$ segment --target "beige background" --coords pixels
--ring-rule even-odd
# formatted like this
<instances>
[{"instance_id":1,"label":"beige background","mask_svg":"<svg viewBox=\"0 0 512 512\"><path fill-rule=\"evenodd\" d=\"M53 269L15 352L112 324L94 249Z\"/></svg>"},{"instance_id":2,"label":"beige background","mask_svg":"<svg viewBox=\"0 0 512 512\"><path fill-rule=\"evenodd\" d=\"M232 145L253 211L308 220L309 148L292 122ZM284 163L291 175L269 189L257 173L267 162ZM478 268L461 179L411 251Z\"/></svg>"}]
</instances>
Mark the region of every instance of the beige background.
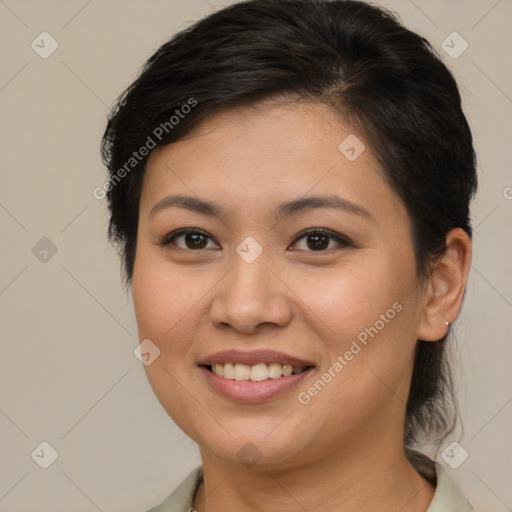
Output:
<instances>
[{"instance_id":1,"label":"beige background","mask_svg":"<svg viewBox=\"0 0 512 512\"><path fill-rule=\"evenodd\" d=\"M140 512L165 497L199 461L196 445L175 427L153 396L142 367L132 353L138 342L130 299L121 288L118 259L106 240L107 215L105 202L93 198L92 189L103 184L105 175L98 149L109 105L134 78L143 61L177 30L228 2L197 0L0 0L0 39L3 57L0 72L1 150L0 223L1 229L0 306L1 324L0 401L0 512ZM423 0L390 0L382 3L397 11L408 26L430 38L460 82L467 116L473 129L479 159L480 189L473 207L475 253L464 310L455 327L458 340L457 361L464 433L447 439L440 452L456 439L470 457L455 470L438 456L480 511L512 511L511 471L512 389L511 355L512 281L511 263L512 185L511 159L512 77L510 60L512 0L433 1ZM447 55L440 45L452 31L458 31L470 46L457 60ZM60 46L51 56L43 60L30 46L42 31L48 31ZM30 454L45 440L60 454L48 470L37 466ZM58 251L43 258L49 242L37 242L47 236Z\"/></svg>"}]
</instances>

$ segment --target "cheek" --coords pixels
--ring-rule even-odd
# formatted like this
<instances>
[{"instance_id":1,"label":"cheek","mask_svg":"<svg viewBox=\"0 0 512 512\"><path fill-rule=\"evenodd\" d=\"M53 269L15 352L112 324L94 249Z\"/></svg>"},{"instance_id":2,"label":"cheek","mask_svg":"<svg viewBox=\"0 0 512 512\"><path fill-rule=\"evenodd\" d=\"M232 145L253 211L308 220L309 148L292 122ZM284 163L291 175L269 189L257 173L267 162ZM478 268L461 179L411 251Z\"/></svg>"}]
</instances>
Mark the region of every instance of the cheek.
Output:
<instances>
[{"instance_id":1,"label":"cheek","mask_svg":"<svg viewBox=\"0 0 512 512\"><path fill-rule=\"evenodd\" d=\"M413 325L417 306L415 290L416 282L414 260L397 263L392 257L380 259L372 258L346 269L341 268L324 275L318 274L313 279L296 276L295 282L302 282L300 296L314 314L308 317L316 324L323 347L327 352L326 364L337 376L331 390L333 394L329 399L351 396L353 400L356 395L379 396L380 392L389 393L386 388L394 389L408 372L415 344ZM341 362L336 368L332 369L333 364L341 356Z\"/></svg>"},{"instance_id":2,"label":"cheek","mask_svg":"<svg viewBox=\"0 0 512 512\"><path fill-rule=\"evenodd\" d=\"M348 265L307 274L298 272L289 278L290 283L301 283L296 292L303 304L302 310L310 310L309 316L313 319L317 318L331 342L332 348L336 348L336 340L343 345L349 339L354 339L360 333L380 320L380 316L390 310L388 316L393 318L396 312L392 307L395 302L402 303L404 298L415 285L406 283L409 270L402 267L403 271L399 272L389 263L373 258L363 258L359 261L354 257L355 261Z\"/></svg>"},{"instance_id":3,"label":"cheek","mask_svg":"<svg viewBox=\"0 0 512 512\"><path fill-rule=\"evenodd\" d=\"M204 293L201 280L189 275L184 275L180 270L175 268L171 270L168 265L147 256L142 252L137 257L133 275L132 290L135 313L140 335L158 340L162 343L169 334L183 322Z\"/></svg>"},{"instance_id":4,"label":"cheek","mask_svg":"<svg viewBox=\"0 0 512 512\"><path fill-rule=\"evenodd\" d=\"M202 409L195 410L195 403L190 404L190 395L183 389L188 389L187 382L193 382L191 374L193 367L190 346L191 335L198 325L199 317L200 299L205 295L207 283L203 280L182 275L177 269L169 270L169 266L145 255L142 251L137 256L132 282L133 301L139 336L140 340L149 339L160 349L160 355L149 365L144 367L149 383L162 406L178 425L181 429L188 431L194 422L194 415L200 418Z\"/></svg>"}]
</instances>

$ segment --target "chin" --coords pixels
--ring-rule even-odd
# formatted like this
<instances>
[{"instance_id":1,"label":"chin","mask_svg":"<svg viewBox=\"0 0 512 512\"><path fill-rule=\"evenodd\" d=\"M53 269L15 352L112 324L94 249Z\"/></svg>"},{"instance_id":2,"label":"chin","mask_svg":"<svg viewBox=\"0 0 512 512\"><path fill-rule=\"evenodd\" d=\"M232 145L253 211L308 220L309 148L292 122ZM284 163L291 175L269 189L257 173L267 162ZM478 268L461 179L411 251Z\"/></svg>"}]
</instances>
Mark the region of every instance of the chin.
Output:
<instances>
[{"instance_id":1,"label":"chin","mask_svg":"<svg viewBox=\"0 0 512 512\"><path fill-rule=\"evenodd\" d=\"M283 470L306 463L311 458L311 454L319 453L319 447L315 446L315 426L311 425L306 429L295 421L289 424L290 418L285 416L277 421L273 418L232 418L217 416L218 422L224 426L230 425L224 431L212 417L209 421L185 425L180 425L181 429L199 445L203 459L211 457L218 459L229 465L239 465L256 470Z\"/></svg>"},{"instance_id":2,"label":"chin","mask_svg":"<svg viewBox=\"0 0 512 512\"><path fill-rule=\"evenodd\" d=\"M284 469L299 464L299 455L297 445L288 439L277 438L273 440L263 438L257 439L255 435L251 440L249 434L247 437L243 436L232 438L228 436L222 440L198 439L202 457L212 456L230 465L239 465L256 470Z\"/></svg>"}]
</instances>

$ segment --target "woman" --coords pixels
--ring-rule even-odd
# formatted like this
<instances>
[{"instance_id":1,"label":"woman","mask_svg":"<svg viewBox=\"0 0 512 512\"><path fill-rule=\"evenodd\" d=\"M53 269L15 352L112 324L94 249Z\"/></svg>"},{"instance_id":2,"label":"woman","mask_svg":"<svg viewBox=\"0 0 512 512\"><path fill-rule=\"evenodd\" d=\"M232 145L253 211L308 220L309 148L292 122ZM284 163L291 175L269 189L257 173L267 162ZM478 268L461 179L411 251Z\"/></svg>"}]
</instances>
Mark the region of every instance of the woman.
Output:
<instances>
[{"instance_id":1,"label":"woman","mask_svg":"<svg viewBox=\"0 0 512 512\"><path fill-rule=\"evenodd\" d=\"M444 357L450 326L459 314L471 261L469 203L476 190L475 155L455 80L424 39L400 25L392 14L359 1L253 0L222 9L172 38L149 59L140 75L119 100L110 117L103 141L103 156L109 171L107 194L111 215L109 236L120 248L127 284L131 285L140 340L145 348L147 377L159 401L178 426L199 445L202 463L155 511L287 510L436 512L473 509L441 466L411 448L429 440L441 440L453 427L450 374Z\"/></svg>"}]
</instances>

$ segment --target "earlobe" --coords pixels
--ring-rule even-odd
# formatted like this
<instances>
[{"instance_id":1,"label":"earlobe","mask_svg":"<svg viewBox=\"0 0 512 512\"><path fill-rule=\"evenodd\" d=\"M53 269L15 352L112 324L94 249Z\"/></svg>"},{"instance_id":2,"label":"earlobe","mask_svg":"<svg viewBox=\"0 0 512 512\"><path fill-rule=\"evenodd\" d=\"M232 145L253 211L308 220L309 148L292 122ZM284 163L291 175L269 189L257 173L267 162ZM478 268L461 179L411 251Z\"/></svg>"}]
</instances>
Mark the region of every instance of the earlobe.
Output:
<instances>
[{"instance_id":1,"label":"earlobe","mask_svg":"<svg viewBox=\"0 0 512 512\"><path fill-rule=\"evenodd\" d=\"M455 228L448 233L446 239L446 251L435 263L428 285L425 289L424 302L424 308L417 334L417 338L426 341L437 341L445 336L451 323L456 319L459 313L464 295L471 262L471 240L465 231L460 228Z\"/></svg>"}]
</instances>

